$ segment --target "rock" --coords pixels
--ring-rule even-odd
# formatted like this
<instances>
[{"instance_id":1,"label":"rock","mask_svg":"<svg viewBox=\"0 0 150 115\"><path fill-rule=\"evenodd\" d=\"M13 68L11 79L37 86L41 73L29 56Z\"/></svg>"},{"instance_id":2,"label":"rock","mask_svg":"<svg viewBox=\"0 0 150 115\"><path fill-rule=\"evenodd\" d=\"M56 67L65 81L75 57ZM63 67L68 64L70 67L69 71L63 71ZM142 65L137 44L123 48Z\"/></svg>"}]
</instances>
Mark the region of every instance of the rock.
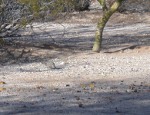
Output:
<instances>
[{"instance_id":1,"label":"rock","mask_svg":"<svg viewBox=\"0 0 150 115\"><path fill-rule=\"evenodd\" d=\"M129 93L133 92L133 90L129 89L127 89L126 92Z\"/></svg>"},{"instance_id":2,"label":"rock","mask_svg":"<svg viewBox=\"0 0 150 115\"><path fill-rule=\"evenodd\" d=\"M89 7L90 10L101 10L102 8L102 7L98 1L96 0L92 0Z\"/></svg>"},{"instance_id":3,"label":"rock","mask_svg":"<svg viewBox=\"0 0 150 115\"><path fill-rule=\"evenodd\" d=\"M55 69L63 69L65 66L65 62L59 59L55 59L53 62L55 66Z\"/></svg>"},{"instance_id":4,"label":"rock","mask_svg":"<svg viewBox=\"0 0 150 115\"><path fill-rule=\"evenodd\" d=\"M81 108L84 108L82 103L80 103L77 105Z\"/></svg>"},{"instance_id":5,"label":"rock","mask_svg":"<svg viewBox=\"0 0 150 115\"><path fill-rule=\"evenodd\" d=\"M55 63L51 60L50 60L46 62L42 62L42 65L43 63L46 67L47 65L47 68L54 69L56 68Z\"/></svg>"}]
</instances>

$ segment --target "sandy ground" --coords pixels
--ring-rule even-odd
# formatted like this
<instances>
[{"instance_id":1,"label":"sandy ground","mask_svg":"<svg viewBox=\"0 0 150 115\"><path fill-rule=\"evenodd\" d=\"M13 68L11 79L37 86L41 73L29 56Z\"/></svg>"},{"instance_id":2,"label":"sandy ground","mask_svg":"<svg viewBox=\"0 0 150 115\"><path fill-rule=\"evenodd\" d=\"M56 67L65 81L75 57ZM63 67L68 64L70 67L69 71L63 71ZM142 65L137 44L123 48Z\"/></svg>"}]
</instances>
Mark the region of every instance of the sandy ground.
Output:
<instances>
[{"instance_id":1,"label":"sandy ground","mask_svg":"<svg viewBox=\"0 0 150 115\"><path fill-rule=\"evenodd\" d=\"M88 23L77 23L79 19L74 22L74 24L69 24L79 17L76 17L61 24L55 23L34 23L32 31L28 28L20 34L24 35L21 37L9 38L15 43L12 45L7 45L1 49L0 82L0 115L69 115L149 115L150 111L150 52L150 22L147 14L115 14L119 18L111 17L114 19L108 23L104 33L103 48L100 54L91 52L93 42L95 27L96 24L92 21L97 19L92 18ZM80 22L85 22L86 19L80 18ZM142 18L137 19L138 15L142 15ZM22 53L22 49L24 49L23 55L19 55ZM128 19L134 19L130 22Z\"/></svg>"}]
</instances>

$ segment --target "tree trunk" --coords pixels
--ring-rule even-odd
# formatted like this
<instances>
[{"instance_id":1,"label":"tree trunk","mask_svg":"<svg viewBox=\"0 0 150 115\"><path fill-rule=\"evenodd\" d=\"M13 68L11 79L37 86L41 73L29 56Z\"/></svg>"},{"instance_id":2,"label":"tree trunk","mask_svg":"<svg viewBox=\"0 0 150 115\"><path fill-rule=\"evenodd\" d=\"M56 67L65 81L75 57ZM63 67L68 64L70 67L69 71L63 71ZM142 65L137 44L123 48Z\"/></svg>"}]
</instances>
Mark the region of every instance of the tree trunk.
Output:
<instances>
[{"instance_id":1,"label":"tree trunk","mask_svg":"<svg viewBox=\"0 0 150 115\"><path fill-rule=\"evenodd\" d=\"M103 31L106 24L110 18L113 14L114 13L115 13L121 4L122 1L125 1L123 0L116 0L112 5L107 11L104 11L104 13L102 17L103 18L100 18L98 22L96 31L95 36L95 41L93 47L93 51L96 52L100 52L101 48L102 41Z\"/></svg>"}]
</instances>

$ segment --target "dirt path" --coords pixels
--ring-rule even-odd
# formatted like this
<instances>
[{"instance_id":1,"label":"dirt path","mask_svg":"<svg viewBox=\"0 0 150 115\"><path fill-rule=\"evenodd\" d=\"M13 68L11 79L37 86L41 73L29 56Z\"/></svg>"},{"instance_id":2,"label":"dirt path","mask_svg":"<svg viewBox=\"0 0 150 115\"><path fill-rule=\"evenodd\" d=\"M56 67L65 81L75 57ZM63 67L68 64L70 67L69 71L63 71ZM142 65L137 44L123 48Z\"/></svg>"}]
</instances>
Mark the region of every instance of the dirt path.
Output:
<instances>
[{"instance_id":1,"label":"dirt path","mask_svg":"<svg viewBox=\"0 0 150 115\"><path fill-rule=\"evenodd\" d=\"M28 31L25 33L23 38L17 38L17 40L23 41L30 41L27 46L25 55L19 60L12 60L8 57L5 58L8 60L2 60L5 64L0 66L0 82L0 94L0 115L22 115L41 115L45 114L52 115L116 115L120 114L123 115L149 115L150 111L150 57L150 49L149 45L150 41L150 24L142 22L144 23L136 23L128 25L126 24L117 24L112 27L109 23L104 32L104 36L103 49L101 53L92 53L90 50L92 46L95 27L95 24L54 24L50 23L42 24L34 24L34 36L30 39ZM135 45L135 47L121 50L131 45ZM20 49L12 50L15 52L20 51ZM41 30L39 30L38 26L42 26ZM35 45L31 47L31 43ZM54 44L51 43L55 40Z\"/></svg>"}]
</instances>

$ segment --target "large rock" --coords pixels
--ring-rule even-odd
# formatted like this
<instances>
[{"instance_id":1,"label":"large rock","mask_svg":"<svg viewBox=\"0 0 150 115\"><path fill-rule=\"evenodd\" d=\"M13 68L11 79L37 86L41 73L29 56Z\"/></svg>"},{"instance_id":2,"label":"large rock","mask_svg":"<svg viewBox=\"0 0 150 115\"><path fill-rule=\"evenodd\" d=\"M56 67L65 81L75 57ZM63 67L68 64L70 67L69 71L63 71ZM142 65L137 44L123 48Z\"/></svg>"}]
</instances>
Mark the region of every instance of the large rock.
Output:
<instances>
[{"instance_id":1,"label":"large rock","mask_svg":"<svg viewBox=\"0 0 150 115\"><path fill-rule=\"evenodd\" d=\"M102 9L102 7L98 1L96 0L91 0L90 2L89 9L92 10L98 10Z\"/></svg>"}]
</instances>

